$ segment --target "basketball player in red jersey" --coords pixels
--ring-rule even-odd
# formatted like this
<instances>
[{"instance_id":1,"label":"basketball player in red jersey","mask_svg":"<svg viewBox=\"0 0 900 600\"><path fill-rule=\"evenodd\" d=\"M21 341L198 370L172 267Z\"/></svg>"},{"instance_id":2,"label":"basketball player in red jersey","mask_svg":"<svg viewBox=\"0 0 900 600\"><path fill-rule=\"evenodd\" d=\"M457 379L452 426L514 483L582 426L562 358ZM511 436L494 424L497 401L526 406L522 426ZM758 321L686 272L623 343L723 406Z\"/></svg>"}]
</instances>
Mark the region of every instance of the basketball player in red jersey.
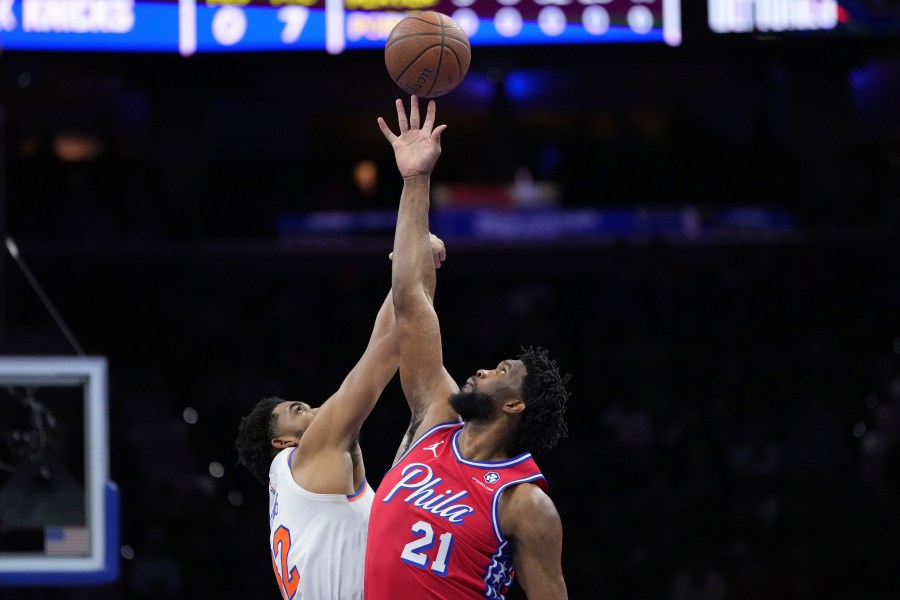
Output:
<instances>
[{"instance_id":1,"label":"basketball player in red jersey","mask_svg":"<svg viewBox=\"0 0 900 600\"><path fill-rule=\"evenodd\" d=\"M365 600L453 600L503 597L515 574L528 597L543 600L566 599L567 592L561 566L562 528L559 514L547 494L545 481L528 451L551 447L567 432L563 417L569 396L567 379L543 349L528 349L516 359L503 360L496 367L478 370L460 389L443 367L440 326L433 304L435 271L431 257L428 222L430 174L441 152L440 137L446 125L435 126L436 104L430 101L422 124L416 95L412 96L408 120L402 100L396 101L400 135L394 135L381 117L377 122L394 149L396 162L404 181L395 234L392 273L393 298L399 344L401 384L412 411L411 429L394 464L380 484L371 511L366 559Z\"/></svg>"}]
</instances>

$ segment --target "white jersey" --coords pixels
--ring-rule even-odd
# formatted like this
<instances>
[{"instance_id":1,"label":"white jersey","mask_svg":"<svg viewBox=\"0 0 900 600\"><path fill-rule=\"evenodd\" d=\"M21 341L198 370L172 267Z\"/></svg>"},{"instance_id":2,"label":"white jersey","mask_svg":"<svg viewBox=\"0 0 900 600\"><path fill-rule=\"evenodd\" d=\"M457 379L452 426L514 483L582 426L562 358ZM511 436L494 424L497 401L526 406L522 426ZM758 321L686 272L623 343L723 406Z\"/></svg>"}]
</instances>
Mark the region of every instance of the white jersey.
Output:
<instances>
[{"instance_id":1,"label":"white jersey","mask_svg":"<svg viewBox=\"0 0 900 600\"><path fill-rule=\"evenodd\" d=\"M374 492L366 481L354 495L312 493L300 487L293 478L290 466L296 448L286 448L276 456L270 468L269 483L270 544L273 567L283 598L290 600L363 600L364 565L368 523Z\"/></svg>"}]
</instances>

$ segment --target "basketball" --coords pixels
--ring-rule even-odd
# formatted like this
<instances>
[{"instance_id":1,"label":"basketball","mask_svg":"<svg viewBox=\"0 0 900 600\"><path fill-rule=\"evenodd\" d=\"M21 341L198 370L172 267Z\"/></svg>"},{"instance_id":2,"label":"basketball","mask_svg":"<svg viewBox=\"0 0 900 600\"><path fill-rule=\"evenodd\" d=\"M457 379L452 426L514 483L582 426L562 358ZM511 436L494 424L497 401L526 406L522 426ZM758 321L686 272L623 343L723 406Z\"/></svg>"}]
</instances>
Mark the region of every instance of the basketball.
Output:
<instances>
[{"instance_id":1,"label":"basketball","mask_svg":"<svg viewBox=\"0 0 900 600\"><path fill-rule=\"evenodd\" d=\"M444 95L456 88L467 74L471 58L471 49L467 34L451 17L435 11L424 11L407 16L397 23L391 31L385 44L385 62L388 72L395 83L408 94L426 98L432 98Z\"/></svg>"}]
</instances>

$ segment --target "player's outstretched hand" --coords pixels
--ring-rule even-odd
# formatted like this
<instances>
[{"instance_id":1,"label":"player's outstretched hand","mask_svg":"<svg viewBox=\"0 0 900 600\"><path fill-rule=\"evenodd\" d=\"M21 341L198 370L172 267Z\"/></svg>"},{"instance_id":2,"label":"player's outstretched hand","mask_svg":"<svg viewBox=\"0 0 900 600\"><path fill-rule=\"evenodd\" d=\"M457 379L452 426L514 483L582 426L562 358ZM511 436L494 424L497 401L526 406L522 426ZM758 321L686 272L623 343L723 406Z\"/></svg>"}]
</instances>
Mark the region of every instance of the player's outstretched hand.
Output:
<instances>
[{"instance_id":1,"label":"player's outstretched hand","mask_svg":"<svg viewBox=\"0 0 900 600\"><path fill-rule=\"evenodd\" d=\"M408 119L402 99L397 99L395 103L398 115L399 134L394 134L381 116L377 120L382 133L394 149L396 163L403 179L423 175L430 175L441 153L440 137L447 125L435 126L436 103L433 99L428 102L425 120L420 122L421 115L417 96L413 95L410 99L410 111Z\"/></svg>"},{"instance_id":2,"label":"player's outstretched hand","mask_svg":"<svg viewBox=\"0 0 900 600\"><path fill-rule=\"evenodd\" d=\"M440 269L442 262L446 260L446 250L444 242L440 238L433 234L429 234L431 245L435 269ZM389 255L389 259L393 259L393 251Z\"/></svg>"}]
</instances>

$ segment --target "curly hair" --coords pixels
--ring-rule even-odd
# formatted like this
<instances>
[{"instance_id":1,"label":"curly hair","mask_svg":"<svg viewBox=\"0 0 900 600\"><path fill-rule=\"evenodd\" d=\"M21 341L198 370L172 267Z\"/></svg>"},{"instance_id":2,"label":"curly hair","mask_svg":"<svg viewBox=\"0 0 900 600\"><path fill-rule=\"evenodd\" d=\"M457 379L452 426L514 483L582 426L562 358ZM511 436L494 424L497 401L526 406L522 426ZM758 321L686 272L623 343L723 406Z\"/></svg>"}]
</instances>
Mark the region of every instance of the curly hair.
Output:
<instances>
[{"instance_id":1,"label":"curly hair","mask_svg":"<svg viewBox=\"0 0 900 600\"><path fill-rule=\"evenodd\" d=\"M235 445L238 452L238 463L243 465L262 483L268 483L270 464L278 450L271 445L271 440L276 437L275 427L277 422L277 417L272 411L283 400L277 396L261 399L247 416L242 417L239 427Z\"/></svg>"},{"instance_id":2,"label":"curly hair","mask_svg":"<svg viewBox=\"0 0 900 600\"><path fill-rule=\"evenodd\" d=\"M555 447L561 438L566 437L568 429L564 419L568 400L572 394L565 388L572 375L562 375L556 362L550 358L547 351L539 347L524 348L518 358L525 364L527 370L522 386L522 397L526 406L510 449L516 454L528 451L537 452Z\"/></svg>"}]
</instances>

